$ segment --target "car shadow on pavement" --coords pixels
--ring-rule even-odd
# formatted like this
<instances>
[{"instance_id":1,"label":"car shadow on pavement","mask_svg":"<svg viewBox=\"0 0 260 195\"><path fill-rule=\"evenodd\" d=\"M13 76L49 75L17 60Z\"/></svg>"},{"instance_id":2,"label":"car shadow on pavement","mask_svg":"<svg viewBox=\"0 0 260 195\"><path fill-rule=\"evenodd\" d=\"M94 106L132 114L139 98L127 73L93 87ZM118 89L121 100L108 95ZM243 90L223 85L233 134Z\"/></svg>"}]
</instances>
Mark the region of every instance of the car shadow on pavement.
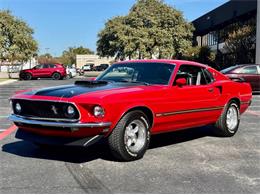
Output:
<instances>
[{"instance_id":1,"label":"car shadow on pavement","mask_svg":"<svg viewBox=\"0 0 260 195\"><path fill-rule=\"evenodd\" d=\"M35 158L53 160L68 162L73 163L82 163L92 161L97 159L101 159L109 161L117 161L112 155L106 142L107 141L103 141L95 144L86 148L80 147L62 147L54 146L44 147L40 147L29 142L23 141L15 141L17 142L8 143L2 146L2 151L5 152L16 155L29 158ZM190 141L200 138L208 136L214 136L212 126L203 127L190 129L168 133L156 135L152 136L149 149L154 149L162 147Z\"/></svg>"}]
</instances>

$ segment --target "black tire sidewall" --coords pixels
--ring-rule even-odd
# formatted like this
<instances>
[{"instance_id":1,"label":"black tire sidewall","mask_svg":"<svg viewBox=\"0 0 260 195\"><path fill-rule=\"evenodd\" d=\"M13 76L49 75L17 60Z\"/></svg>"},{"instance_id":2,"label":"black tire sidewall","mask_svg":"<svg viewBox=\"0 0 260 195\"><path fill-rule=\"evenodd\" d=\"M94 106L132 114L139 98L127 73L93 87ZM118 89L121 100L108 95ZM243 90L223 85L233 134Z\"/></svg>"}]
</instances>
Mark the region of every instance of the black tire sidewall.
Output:
<instances>
[{"instance_id":1,"label":"black tire sidewall","mask_svg":"<svg viewBox=\"0 0 260 195\"><path fill-rule=\"evenodd\" d=\"M56 73L58 72L54 73L53 72L52 78L55 80L60 80L61 78L61 77L60 73ZM58 75L58 77L55 76Z\"/></svg>"},{"instance_id":2,"label":"black tire sidewall","mask_svg":"<svg viewBox=\"0 0 260 195\"><path fill-rule=\"evenodd\" d=\"M226 108L223 122L225 124L223 124L225 127L226 131L229 131L227 132L233 135L237 132L239 126L240 120L240 114L238 105L233 101L231 101ZM232 106L236 108L237 116L237 126L236 124L235 128L231 129L228 128L227 123L227 113L229 109Z\"/></svg>"},{"instance_id":3,"label":"black tire sidewall","mask_svg":"<svg viewBox=\"0 0 260 195\"><path fill-rule=\"evenodd\" d=\"M137 159L142 157L146 151L149 146L150 140L150 133L148 120L144 113L137 111L136 112L130 113L126 118L126 122L124 126L124 128L122 132L122 144L124 145L124 149L127 154L133 158L137 158ZM146 137L144 146L136 153L134 153L128 150L127 146L125 144L124 139L126 128L133 120L140 120L146 128L145 135Z\"/></svg>"},{"instance_id":4,"label":"black tire sidewall","mask_svg":"<svg viewBox=\"0 0 260 195\"><path fill-rule=\"evenodd\" d=\"M26 73L25 76L25 80L31 80L32 79L32 75L30 73Z\"/></svg>"},{"instance_id":5,"label":"black tire sidewall","mask_svg":"<svg viewBox=\"0 0 260 195\"><path fill-rule=\"evenodd\" d=\"M118 160L123 161L130 161L137 160L141 158L142 158L149 146L150 140L150 122L147 118L147 117L142 111L138 110L133 110L135 111L130 111L123 116L119 121L109 136L108 139L109 146L112 153ZM144 145L138 152L134 153L129 151L125 143L125 135L126 127L134 120L140 120L144 125L146 129L145 134L146 132L145 137L146 136Z\"/></svg>"}]
</instances>

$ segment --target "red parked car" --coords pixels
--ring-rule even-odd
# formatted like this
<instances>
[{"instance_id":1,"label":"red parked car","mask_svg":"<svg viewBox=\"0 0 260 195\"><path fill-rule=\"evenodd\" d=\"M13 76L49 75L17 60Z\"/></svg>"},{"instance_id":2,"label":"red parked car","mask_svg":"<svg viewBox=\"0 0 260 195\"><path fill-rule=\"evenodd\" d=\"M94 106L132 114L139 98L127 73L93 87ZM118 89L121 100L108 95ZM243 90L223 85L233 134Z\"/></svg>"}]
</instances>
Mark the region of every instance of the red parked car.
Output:
<instances>
[{"instance_id":1,"label":"red parked car","mask_svg":"<svg viewBox=\"0 0 260 195\"><path fill-rule=\"evenodd\" d=\"M242 64L244 65L240 65L232 66L221 71L222 73L226 75L232 79L241 79L245 81L246 82L250 83L253 92L260 92L260 65L252 64Z\"/></svg>"},{"instance_id":2,"label":"red parked car","mask_svg":"<svg viewBox=\"0 0 260 195\"><path fill-rule=\"evenodd\" d=\"M137 60L117 63L111 66L94 81L77 81L72 85L29 91L14 95L11 99L13 114L9 117L18 128L16 138L42 144L56 144L88 146L103 138L108 139L109 146L112 152L118 159L126 161L139 159L143 156L149 145L151 135L155 134L175 131L195 127L214 124L217 128L213 128L219 135L227 137L232 136L237 132L240 120L240 114L244 113L251 103L252 94L250 84L232 81L221 73L208 66L189 61L169 60Z\"/></svg>"},{"instance_id":3,"label":"red parked car","mask_svg":"<svg viewBox=\"0 0 260 195\"><path fill-rule=\"evenodd\" d=\"M53 78L54 80L58 80L62 79L66 77L66 68L61 64L40 64L31 69L29 69L21 70L19 75L20 79L26 80L30 80L36 78Z\"/></svg>"}]
</instances>

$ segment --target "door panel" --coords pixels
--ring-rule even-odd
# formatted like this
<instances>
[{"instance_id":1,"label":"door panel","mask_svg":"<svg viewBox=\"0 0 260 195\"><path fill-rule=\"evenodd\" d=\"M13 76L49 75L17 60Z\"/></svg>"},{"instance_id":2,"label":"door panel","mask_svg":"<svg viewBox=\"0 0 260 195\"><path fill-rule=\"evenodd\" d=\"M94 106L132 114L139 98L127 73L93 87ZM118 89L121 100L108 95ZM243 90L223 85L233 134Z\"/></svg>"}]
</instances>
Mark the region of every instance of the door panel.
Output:
<instances>
[{"instance_id":1,"label":"door panel","mask_svg":"<svg viewBox=\"0 0 260 195\"><path fill-rule=\"evenodd\" d=\"M42 73L43 65L38 65L34 68L33 73L33 75L36 77L41 77Z\"/></svg>"},{"instance_id":2,"label":"door panel","mask_svg":"<svg viewBox=\"0 0 260 195\"><path fill-rule=\"evenodd\" d=\"M215 122L221 114L223 107L219 100L221 96L221 91L220 87L213 82L208 84L201 80L198 80L198 76L194 78L192 77L186 80L190 80L187 85L181 87L177 86L173 86L169 88L165 97L161 104L161 108L159 113L155 113L156 117L156 125L153 129L155 132L168 131L193 127L196 126L200 126L211 123ZM199 75L194 68L192 75ZM176 77L177 79L178 75L185 75L184 72L179 72Z\"/></svg>"},{"instance_id":3,"label":"door panel","mask_svg":"<svg viewBox=\"0 0 260 195\"><path fill-rule=\"evenodd\" d=\"M221 113L223 107L218 100L220 97L220 93L219 89L212 85L206 86L194 86L196 87L188 86L180 88L175 86L170 89L168 95L165 100L162 104L160 113L156 113L156 117L158 117L158 123L161 128L157 128L159 131L160 129L169 130L187 128L207 124L216 121Z\"/></svg>"},{"instance_id":4,"label":"door panel","mask_svg":"<svg viewBox=\"0 0 260 195\"><path fill-rule=\"evenodd\" d=\"M43 65L43 66L41 74L42 77L49 77L49 75L50 69L48 64L47 64Z\"/></svg>"}]
</instances>

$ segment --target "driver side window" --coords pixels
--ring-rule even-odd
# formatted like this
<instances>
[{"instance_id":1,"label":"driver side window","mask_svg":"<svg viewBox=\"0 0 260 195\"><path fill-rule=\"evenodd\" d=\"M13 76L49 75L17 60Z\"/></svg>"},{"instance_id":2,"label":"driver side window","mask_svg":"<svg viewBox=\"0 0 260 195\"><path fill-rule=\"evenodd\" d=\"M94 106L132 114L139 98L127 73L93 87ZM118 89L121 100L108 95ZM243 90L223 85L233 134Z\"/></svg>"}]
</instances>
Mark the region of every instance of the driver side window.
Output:
<instances>
[{"instance_id":1,"label":"driver side window","mask_svg":"<svg viewBox=\"0 0 260 195\"><path fill-rule=\"evenodd\" d=\"M43 67L43 65L39 65L35 66L35 69L42 69Z\"/></svg>"},{"instance_id":2,"label":"driver side window","mask_svg":"<svg viewBox=\"0 0 260 195\"><path fill-rule=\"evenodd\" d=\"M180 78L182 78L186 79L186 82L188 86L200 85L204 85L208 84L208 83L205 77L205 73L203 72L203 68L202 68L198 66L191 65L187 65L183 64L185 65L181 65L177 73L174 83L175 86L176 84L176 80Z\"/></svg>"}]
</instances>

